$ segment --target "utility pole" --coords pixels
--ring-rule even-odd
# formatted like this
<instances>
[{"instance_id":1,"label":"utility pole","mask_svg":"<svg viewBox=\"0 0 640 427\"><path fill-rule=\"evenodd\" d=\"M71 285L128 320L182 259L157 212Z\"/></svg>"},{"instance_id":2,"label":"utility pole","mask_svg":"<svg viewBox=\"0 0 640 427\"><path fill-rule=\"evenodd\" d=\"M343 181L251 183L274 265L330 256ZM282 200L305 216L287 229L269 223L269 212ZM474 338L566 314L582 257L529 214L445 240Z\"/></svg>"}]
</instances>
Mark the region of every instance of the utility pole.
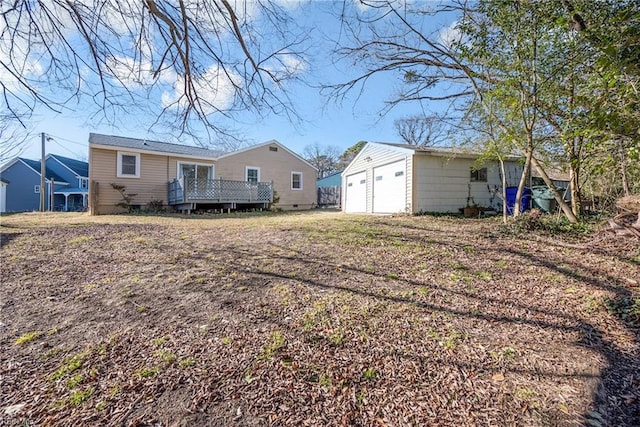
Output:
<instances>
[{"instance_id":1,"label":"utility pole","mask_svg":"<svg viewBox=\"0 0 640 427\"><path fill-rule=\"evenodd\" d=\"M40 212L45 212L45 176L46 172L45 157L45 144L46 136L43 131L41 134L41 173L40 196Z\"/></svg>"}]
</instances>

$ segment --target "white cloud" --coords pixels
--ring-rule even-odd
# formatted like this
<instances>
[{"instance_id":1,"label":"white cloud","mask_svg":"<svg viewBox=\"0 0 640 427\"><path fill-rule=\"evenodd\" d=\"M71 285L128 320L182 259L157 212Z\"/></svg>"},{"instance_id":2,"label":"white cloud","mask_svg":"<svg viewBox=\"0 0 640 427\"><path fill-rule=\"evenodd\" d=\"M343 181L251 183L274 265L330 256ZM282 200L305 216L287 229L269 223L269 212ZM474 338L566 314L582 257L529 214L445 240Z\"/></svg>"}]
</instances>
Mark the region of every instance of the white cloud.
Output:
<instances>
[{"instance_id":1,"label":"white cloud","mask_svg":"<svg viewBox=\"0 0 640 427\"><path fill-rule=\"evenodd\" d=\"M193 81L193 86L194 94L199 100L205 114L208 115L213 113L217 110L225 110L232 106L235 99L235 87L241 83L241 77L233 72L228 75L220 69L217 65L213 65L203 75L196 77ZM163 108L185 108L188 103L185 94L185 83L184 76L179 75L174 82L172 91L165 91L161 96Z\"/></svg>"},{"instance_id":2,"label":"white cloud","mask_svg":"<svg viewBox=\"0 0 640 427\"><path fill-rule=\"evenodd\" d=\"M147 59L138 60L130 57L119 56L106 59L109 67L112 75L126 87L130 89L134 89L138 86L144 86L151 85L158 82L163 83L170 83L176 80L176 73L171 69L162 70L158 75L154 77L155 69L151 61Z\"/></svg>"},{"instance_id":3,"label":"white cloud","mask_svg":"<svg viewBox=\"0 0 640 427\"><path fill-rule=\"evenodd\" d=\"M300 56L289 53L285 53L277 56L277 59L268 64L266 68L274 75L277 80L285 80L294 76L302 74L308 70L308 63L303 59Z\"/></svg>"},{"instance_id":4,"label":"white cloud","mask_svg":"<svg viewBox=\"0 0 640 427\"><path fill-rule=\"evenodd\" d=\"M441 44L450 49L455 45L460 43L462 39L462 34L458 26L458 21L453 21L451 24L443 28L439 31L438 38Z\"/></svg>"}]
</instances>

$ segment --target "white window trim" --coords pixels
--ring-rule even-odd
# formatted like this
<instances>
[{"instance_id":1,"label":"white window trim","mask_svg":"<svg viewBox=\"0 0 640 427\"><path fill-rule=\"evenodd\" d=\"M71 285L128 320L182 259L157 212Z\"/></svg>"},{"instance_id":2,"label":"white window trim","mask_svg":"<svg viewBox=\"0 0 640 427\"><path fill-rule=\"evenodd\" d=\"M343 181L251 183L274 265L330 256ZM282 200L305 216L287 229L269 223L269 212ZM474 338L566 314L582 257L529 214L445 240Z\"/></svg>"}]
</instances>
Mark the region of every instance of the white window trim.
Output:
<instances>
[{"instance_id":1,"label":"white window trim","mask_svg":"<svg viewBox=\"0 0 640 427\"><path fill-rule=\"evenodd\" d=\"M34 185L34 193L36 194L40 194L40 185Z\"/></svg>"},{"instance_id":2,"label":"white window trim","mask_svg":"<svg viewBox=\"0 0 640 427\"><path fill-rule=\"evenodd\" d=\"M119 178L140 178L140 167L141 169L140 153L119 151L117 153L117 167L116 176ZM122 155L130 156L134 156L136 159L136 174L122 174Z\"/></svg>"},{"instance_id":3,"label":"white window trim","mask_svg":"<svg viewBox=\"0 0 640 427\"><path fill-rule=\"evenodd\" d=\"M210 167L211 169L211 175L209 179L215 179L215 164L209 163L194 162L184 161L177 161L176 174L176 178L180 181L183 177L180 175L181 165L192 165Z\"/></svg>"},{"instance_id":4,"label":"white window trim","mask_svg":"<svg viewBox=\"0 0 640 427\"><path fill-rule=\"evenodd\" d=\"M295 191L299 191L303 190L303 174L302 172L292 171L291 173L291 177L290 182L291 190ZM300 175L300 188L294 188L293 185L293 178L294 174L296 174Z\"/></svg>"},{"instance_id":5,"label":"white window trim","mask_svg":"<svg viewBox=\"0 0 640 427\"><path fill-rule=\"evenodd\" d=\"M79 183L79 188L84 189L88 189L88 178L80 177L79 179L78 177ZM83 183L86 183L86 186L83 186Z\"/></svg>"},{"instance_id":6,"label":"white window trim","mask_svg":"<svg viewBox=\"0 0 640 427\"><path fill-rule=\"evenodd\" d=\"M245 166L245 181L248 181L248 173L249 169L252 169L257 170L257 182L260 182L261 180L261 174L260 167L252 166Z\"/></svg>"}]
</instances>

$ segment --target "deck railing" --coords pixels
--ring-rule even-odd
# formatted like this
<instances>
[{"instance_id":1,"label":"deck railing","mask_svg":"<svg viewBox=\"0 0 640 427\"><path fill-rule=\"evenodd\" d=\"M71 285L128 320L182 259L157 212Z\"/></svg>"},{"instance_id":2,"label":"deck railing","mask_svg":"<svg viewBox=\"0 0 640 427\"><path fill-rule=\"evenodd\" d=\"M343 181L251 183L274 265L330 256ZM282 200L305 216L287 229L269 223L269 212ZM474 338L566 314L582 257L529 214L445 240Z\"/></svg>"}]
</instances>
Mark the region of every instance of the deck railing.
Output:
<instances>
[{"instance_id":1,"label":"deck railing","mask_svg":"<svg viewBox=\"0 0 640 427\"><path fill-rule=\"evenodd\" d=\"M237 181L218 179L213 179L207 180L191 178L185 178L180 180L176 179L168 183L168 201L170 205L182 203L270 203L273 201L273 186L271 182L259 182Z\"/></svg>"}]
</instances>

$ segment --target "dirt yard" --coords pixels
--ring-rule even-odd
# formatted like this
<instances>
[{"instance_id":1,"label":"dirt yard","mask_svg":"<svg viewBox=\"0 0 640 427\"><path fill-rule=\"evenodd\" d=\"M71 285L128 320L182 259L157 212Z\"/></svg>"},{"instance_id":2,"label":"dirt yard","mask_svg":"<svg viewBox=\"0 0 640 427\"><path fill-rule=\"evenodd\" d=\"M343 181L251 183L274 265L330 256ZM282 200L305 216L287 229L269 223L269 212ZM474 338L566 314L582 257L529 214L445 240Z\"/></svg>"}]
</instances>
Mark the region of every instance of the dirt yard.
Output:
<instances>
[{"instance_id":1,"label":"dirt yard","mask_svg":"<svg viewBox=\"0 0 640 427\"><path fill-rule=\"evenodd\" d=\"M549 236L536 238L499 232L496 220L419 217L363 217L328 213L173 217L115 216L92 217L85 214L26 214L2 216L0 311L0 425L256 426L639 426L640 418L640 245L601 252Z\"/></svg>"}]
</instances>

